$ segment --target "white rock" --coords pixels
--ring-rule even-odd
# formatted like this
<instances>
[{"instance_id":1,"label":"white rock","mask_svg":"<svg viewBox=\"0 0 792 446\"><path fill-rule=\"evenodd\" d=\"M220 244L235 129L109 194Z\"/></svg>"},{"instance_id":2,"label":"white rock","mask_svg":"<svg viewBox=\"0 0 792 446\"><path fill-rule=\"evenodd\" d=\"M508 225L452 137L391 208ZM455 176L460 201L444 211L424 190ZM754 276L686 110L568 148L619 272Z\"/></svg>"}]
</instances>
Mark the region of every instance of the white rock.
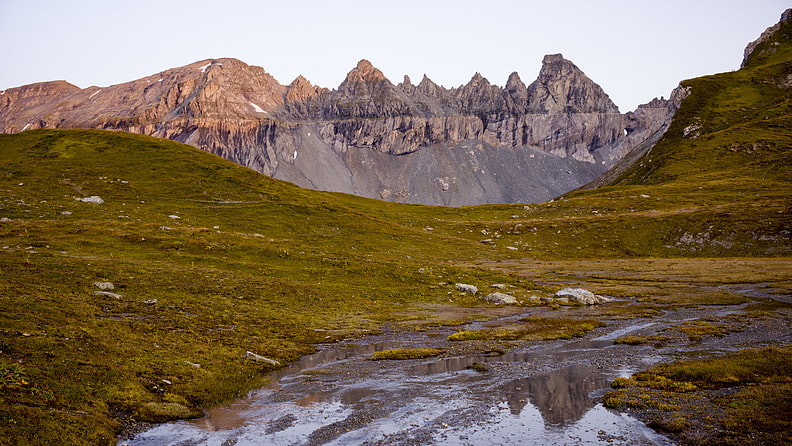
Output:
<instances>
[{"instance_id":1,"label":"white rock","mask_svg":"<svg viewBox=\"0 0 792 446\"><path fill-rule=\"evenodd\" d=\"M456 289L463 292L467 292L472 294L476 294L478 292L478 288L476 286L468 284L460 283L456 283L455 285Z\"/></svg>"},{"instance_id":2,"label":"white rock","mask_svg":"<svg viewBox=\"0 0 792 446\"><path fill-rule=\"evenodd\" d=\"M556 293L556 297L563 298L561 297L567 298L572 301L581 303L587 305L599 304L611 301L612 300L604 296L597 295L587 290L580 288L564 288Z\"/></svg>"},{"instance_id":3,"label":"white rock","mask_svg":"<svg viewBox=\"0 0 792 446\"><path fill-rule=\"evenodd\" d=\"M90 197L79 198L75 198L75 200L86 203L97 204L104 204L104 200L101 197L97 196L88 196Z\"/></svg>"},{"instance_id":4,"label":"white rock","mask_svg":"<svg viewBox=\"0 0 792 446\"><path fill-rule=\"evenodd\" d=\"M243 356L244 359L252 360L258 362L262 362L276 367L280 367L282 365L279 361L264 357L250 351L246 351L246 352Z\"/></svg>"},{"instance_id":5,"label":"white rock","mask_svg":"<svg viewBox=\"0 0 792 446\"><path fill-rule=\"evenodd\" d=\"M492 293L486 296L485 299L488 302L498 304L516 304L518 303L515 297L504 293L496 292L497 293Z\"/></svg>"}]
</instances>

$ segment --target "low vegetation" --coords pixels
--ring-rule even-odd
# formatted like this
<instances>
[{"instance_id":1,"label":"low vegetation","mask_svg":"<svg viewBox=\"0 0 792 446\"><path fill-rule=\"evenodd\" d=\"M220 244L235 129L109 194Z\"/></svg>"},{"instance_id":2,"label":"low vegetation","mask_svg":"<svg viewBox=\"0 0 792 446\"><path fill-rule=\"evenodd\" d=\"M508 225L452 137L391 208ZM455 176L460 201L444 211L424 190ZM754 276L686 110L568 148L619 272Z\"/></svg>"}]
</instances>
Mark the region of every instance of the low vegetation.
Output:
<instances>
[{"instance_id":1,"label":"low vegetation","mask_svg":"<svg viewBox=\"0 0 792 446\"><path fill-rule=\"evenodd\" d=\"M662 364L627 378L613 380L612 387L619 389L604 395L603 402L607 408L645 411L651 425L671 433L684 443L730 445L789 444L789 433L792 427L792 346L744 350L716 358ZM712 431L705 434L702 430Z\"/></svg>"},{"instance_id":2,"label":"low vegetation","mask_svg":"<svg viewBox=\"0 0 792 446\"><path fill-rule=\"evenodd\" d=\"M449 335L447 340L454 341L469 341L473 340L488 341L523 340L543 340L570 339L584 336L587 332L596 328L606 326L602 321L569 319L545 317L531 317L521 319L519 323L497 328L486 328L478 330L465 330Z\"/></svg>"},{"instance_id":3,"label":"low vegetation","mask_svg":"<svg viewBox=\"0 0 792 446\"><path fill-rule=\"evenodd\" d=\"M420 359L437 356L443 353L444 350L432 348L398 348L396 349L392 349L375 352L369 356L368 360L397 360Z\"/></svg>"}]
</instances>

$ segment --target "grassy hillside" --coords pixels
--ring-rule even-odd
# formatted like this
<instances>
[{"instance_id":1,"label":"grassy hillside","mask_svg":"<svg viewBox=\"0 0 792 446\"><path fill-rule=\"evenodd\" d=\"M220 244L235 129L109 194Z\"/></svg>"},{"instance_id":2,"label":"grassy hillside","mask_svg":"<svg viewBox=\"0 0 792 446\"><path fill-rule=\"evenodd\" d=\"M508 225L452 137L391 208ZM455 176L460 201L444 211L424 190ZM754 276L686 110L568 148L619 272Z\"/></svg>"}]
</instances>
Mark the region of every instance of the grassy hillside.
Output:
<instances>
[{"instance_id":1,"label":"grassy hillside","mask_svg":"<svg viewBox=\"0 0 792 446\"><path fill-rule=\"evenodd\" d=\"M480 227L500 236L497 245L517 247L522 255L563 258L575 257L684 256L789 256L792 252L792 106L792 33L788 22L771 40L759 47L742 70L693 79L681 83L689 92L666 134L650 151L613 183L603 188L569 193L553 202L523 208L511 206L479 208L473 214L485 221L465 224L469 227Z\"/></svg>"},{"instance_id":2,"label":"grassy hillside","mask_svg":"<svg viewBox=\"0 0 792 446\"><path fill-rule=\"evenodd\" d=\"M0 443L34 443L111 442L120 425L110 417L121 412L145 420L161 420L198 414L197 408L221 402L261 384L268 366L242 359L246 350L283 362L310 351L310 344L377 328L377 323L398 317L414 304L447 302L453 282L471 280L471 275L495 282L513 281L487 272L461 269L439 263L439 259L471 259L478 255L479 243L435 235L426 228L426 210L403 205L391 219L393 208L376 201L303 190L181 144L135 135L95 131L34 131L0 137L0 322ZM98 295L95 282L113 282L113 294ZM77 201L90 196L102 197L103 205Z\"/></svg>"}]
</instances>

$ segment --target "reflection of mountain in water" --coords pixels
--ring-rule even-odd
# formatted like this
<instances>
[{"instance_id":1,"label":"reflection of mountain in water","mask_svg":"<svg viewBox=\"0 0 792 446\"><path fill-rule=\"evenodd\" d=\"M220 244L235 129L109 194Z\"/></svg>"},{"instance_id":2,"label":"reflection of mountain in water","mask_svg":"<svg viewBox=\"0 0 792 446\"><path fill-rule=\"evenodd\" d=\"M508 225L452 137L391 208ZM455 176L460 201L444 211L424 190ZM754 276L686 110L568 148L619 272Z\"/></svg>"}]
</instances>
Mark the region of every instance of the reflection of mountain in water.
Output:
<instances>
[{"instance_id":1,"label":"reflection of mountain in water","mask_svg":"<svg viewBox=\"0 0 792 446\"><path fill-rule=\"evenodd\" d=\"M548 374L515 380L509 382L501 386L502 392L506 396L511 412L516 415L522 411L529 400L538 408L546 424L563 424L576 421L582 417L585 413L596 405L596 400L588 395L595 390L607 387L608 381L596 366L574 365Z\"/></svg>"}]
</instances>

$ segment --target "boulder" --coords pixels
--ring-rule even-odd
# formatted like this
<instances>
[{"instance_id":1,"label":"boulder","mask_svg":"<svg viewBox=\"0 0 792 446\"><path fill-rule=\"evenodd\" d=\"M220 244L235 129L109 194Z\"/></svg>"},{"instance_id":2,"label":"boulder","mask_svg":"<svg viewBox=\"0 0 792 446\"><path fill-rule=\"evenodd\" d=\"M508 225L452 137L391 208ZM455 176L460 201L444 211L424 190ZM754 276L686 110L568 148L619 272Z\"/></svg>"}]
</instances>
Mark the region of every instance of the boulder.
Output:
<instances>
[{"instance_id":1,"label":"boulder","mask_svg":"<svg viewBox=\"0 0 792 446\"><path fill-rule=\"evenodd\" d=\"M456 289L462 292L467 292L475 295L478 291L477 287L473 285L461 283L456 283L455 285Z\"/></svg>"},{"instance_id":2,"label":"boulder","mask_svg":"<svg viewBox=\"0 0 792 446\"><path fill-rule=\"evenodd\" d=\"M103 291L112 290L115 288L113 283L111 282L94 282L93 285Z\"/></svg>"},{"instance_id":3,"label":"boulder","mask_svg":"<svg viewBox=\"0 0 792 446\"><path fill-rule=\"evenodd\" d=\"M559 298L567 298L571 301L580 303L586 305L602 304L611 301L611 299L601 295L597 295L587 290L580 288L564 288L556 293L555 296Z\"/></svg>"},{"instance_id":4,"label":"boulder","mask_svg":"<svg viewBox=\"0 0 792 446\"><path fill-rule=\"evenodd\" d=\"M518 303L515 297L504 293L496 292L488 295L484 298L488 302L498 304L516 304Z\"/></svg>"}]
</instances>

